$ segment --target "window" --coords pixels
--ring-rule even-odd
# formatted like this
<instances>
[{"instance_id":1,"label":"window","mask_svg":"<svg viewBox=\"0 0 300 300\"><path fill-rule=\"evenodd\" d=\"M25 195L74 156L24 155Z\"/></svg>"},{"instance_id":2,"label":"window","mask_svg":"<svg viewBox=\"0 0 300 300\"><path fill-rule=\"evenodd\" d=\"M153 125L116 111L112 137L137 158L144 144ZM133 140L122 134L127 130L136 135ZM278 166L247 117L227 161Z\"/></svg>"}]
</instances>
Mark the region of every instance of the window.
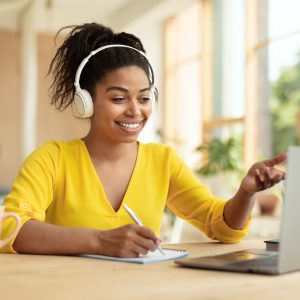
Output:
<instances>
[{"instance_id":1,"label":"window","mask_svg":"<svg viewBox=\"0 0 300 300\"><path fill-rule=\"evenodd\" d=\"M199 0L171 18L166 23L166 87L163 136L165 142L173 144L192 162L192 156L195 146L212 137L224 138L235 137L242 143L244 162L247 167L259 159L266 158L285 150L289 144L299 143L300 137L300 52L300 20L298 14L300 10L300 2L292 0L283 1L277 0Z\"/></svg>"},{"instance_id":2,"label":"window","mask_svg":"<svg viewBox=\"0 0 300 300\"><path fill-rule=\"evenodd\" d=\"M272 151L274 155L286 151L288 146L292 144L300 144L300 127L299 123L300 105L300 22L299 17L300 5L299 1L295 1L289 0L284 2L276 0L269 0L269 37L264 46L268 51L268 81L270 92L270 96L269 107L271 111L272 123Z\"/></svg>"},{"instance_id":3,"label":"window","mask_svg":"<svg viewBox=\"0 0 300 300\"><path fill-rule=\"evenodd\" d=\"M200 89L201 85L200 75L201 55L200 28L200 3L196 2L170 19L166 23L166 52L165 56L166 68L166 102L164 106L164 124L163 137L165 142L173 145L188 161L195 149L199 144L201 140L201 102L199 101L201 97L201 93Z\"/></svg>"},{"instance_id":4,"label":"window","mask_svg":"<svg viewBox=\"0 0 300 300\"><path fill-rule=\"evenodd\" d=\"M166 101L164 108L164 120L163 137L165 142L174 145L191 166L197 158L194 151L197 146L213 136L217 136L227 138L233 134L241 134L243 130L245 108L244 101L244 28L243 24L244 12L244 1L219 1L201 0L191 5L167 21L166 28Z\"/></svg>"}]
</instances>

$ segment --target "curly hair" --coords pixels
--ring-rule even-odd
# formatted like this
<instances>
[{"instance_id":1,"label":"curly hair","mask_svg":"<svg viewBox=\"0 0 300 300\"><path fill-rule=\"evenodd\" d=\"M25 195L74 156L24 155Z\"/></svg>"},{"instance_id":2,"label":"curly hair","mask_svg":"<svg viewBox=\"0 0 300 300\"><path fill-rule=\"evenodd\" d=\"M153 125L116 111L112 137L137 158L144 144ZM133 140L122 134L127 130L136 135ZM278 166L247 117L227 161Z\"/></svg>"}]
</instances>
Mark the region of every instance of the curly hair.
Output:
<instances>
[{"instance_id":1,"label":"curly hair","mask_svg":"<svg viewBox=\"0 0 300 300\"><path fill-rule=\"evenodd\" d=\"M75 26L67 26L60 29L54 38L56 39L60 32L66 29L71 29L63 43L58 49L49 67L48 75L53 73L53 81L50 87L52 94L51 104L58 110L65 110L73 101L75 91L74 82L77 69L82 60L89 55L91 51L103 46L113 44L122 44L133 47L140 51L145 52L144 48L140 39L133 35L125 32L115 33L108 27L95 23L84 23L86 24ZM96 83L101 81L107 73L122 67L135 65L141 67L145 72L148 77L150 84L149 64L146 58L141 55L136 51L128 48L110 48L96 55L91 57L92 63L87 64L82 71L80 79L80 86L88 91L93 97Z\"/></svg>"}]
</instances>

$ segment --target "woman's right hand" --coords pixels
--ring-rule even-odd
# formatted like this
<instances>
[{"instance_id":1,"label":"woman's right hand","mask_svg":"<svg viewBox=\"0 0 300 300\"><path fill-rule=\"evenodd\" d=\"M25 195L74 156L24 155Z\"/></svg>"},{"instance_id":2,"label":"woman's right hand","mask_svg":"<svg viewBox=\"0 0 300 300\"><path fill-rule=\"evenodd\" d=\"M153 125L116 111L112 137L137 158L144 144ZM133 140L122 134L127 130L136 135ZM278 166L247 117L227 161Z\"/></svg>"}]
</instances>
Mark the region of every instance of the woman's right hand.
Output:
<instances>
[{"instance_id":1,"label":"woman's right hand","mask_svg":"<svg viewBox=\"0 0 300 300\"><path fill-rule=\"evenodd\" d=\"M148 250L153 251L157 248L159 241L151 229L139 225L133 224L110 230L103 231L92 228L87 228L67 227L55 225L35 220L28 220L21 228L17 236L13 245L14 249L19 253L42 254L70 254L74 255L86 253L87 254L100 254L109 256L126 257L136 257L140 254L147 254Z\"/></svg>"},{"instance_id":2,"label":"woman's right hand","mask_svg":"<svg viewBox=\"0 0 300 300\"><path fill-rule=\"evenodd\" d=\"M135 224L130 224L112 230L100 231L99 230L98 239L95 251L99 254L110 256L125 257L137 257L141 254L146 254L150 251L154 251L159 244L159 240L151 229Z\"/></svg>"}]
</instances>

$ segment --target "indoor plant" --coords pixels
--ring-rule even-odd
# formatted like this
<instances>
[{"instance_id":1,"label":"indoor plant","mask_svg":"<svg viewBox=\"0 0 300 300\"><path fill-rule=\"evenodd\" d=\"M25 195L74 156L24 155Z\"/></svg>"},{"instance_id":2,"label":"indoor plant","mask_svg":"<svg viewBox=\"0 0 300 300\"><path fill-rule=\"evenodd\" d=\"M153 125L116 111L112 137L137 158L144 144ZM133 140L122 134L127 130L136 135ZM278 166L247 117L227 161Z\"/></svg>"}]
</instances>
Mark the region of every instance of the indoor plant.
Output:
<instances>
[{"instance_id":1,"label":"indoor plant","mask_svg":"<svg viewBox=\"0 0 300 300\"><path fill-rule=\"evenodd\" d=\"M217 196L226 198L231 197L238 187L241 176L244 172L241 148L241 142L236 138L222 139L218 137L212 137L204 142L202 145L198 146L196 150L202 154L202 162L200 167L195 170L195 172L202 182L209 186L214 194Z\"/></svg>"}]
</instances>

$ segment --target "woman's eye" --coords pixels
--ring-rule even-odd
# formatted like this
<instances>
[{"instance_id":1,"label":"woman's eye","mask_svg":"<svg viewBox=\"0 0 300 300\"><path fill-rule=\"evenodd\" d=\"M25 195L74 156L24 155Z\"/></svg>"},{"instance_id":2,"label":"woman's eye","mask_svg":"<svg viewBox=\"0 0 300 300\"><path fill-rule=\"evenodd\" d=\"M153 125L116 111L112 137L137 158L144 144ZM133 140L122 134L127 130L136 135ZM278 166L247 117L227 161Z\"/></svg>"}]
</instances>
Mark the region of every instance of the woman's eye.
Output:
<instances>
[{"instance_id":1,"label":"woman's eye","mask_svg":"<svg viewBox=\"0 0 300 300\"><path fill-rule=\"evenodd\" d=\"M112 101L117 103L125 101L125 98L119 97L115 97L117 98L112 98Z\"/></svg>"},{"instance_id":2,"label":"woman's eye","mask_svg":"<svg viewBox=\"0 0 300 300\"><path fill-rule=\"evenodd\" d=\"M142 97L141 96L140 101L144 103L151 101L150 97L148 97L144 96L146 97Z\"/></svg>"}]
</instances>

